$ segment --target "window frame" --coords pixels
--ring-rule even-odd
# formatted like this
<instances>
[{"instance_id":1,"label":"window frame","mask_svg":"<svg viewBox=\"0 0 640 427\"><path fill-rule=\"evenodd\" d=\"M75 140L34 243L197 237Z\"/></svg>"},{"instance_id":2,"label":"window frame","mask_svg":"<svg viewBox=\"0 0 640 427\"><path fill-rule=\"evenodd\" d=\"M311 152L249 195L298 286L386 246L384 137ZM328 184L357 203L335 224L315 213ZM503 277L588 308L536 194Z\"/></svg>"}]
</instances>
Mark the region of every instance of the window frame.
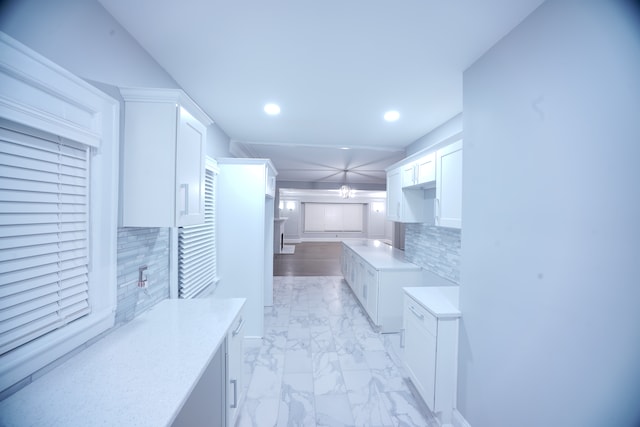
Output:
<instances>
[{"instance_id":1,"label":"window frame","mask_svg":"<svg viewBox=\"0 0 640 427\"><path fill-rule=\"evenodd\" d=\"M65 138L90 147L89 258L89 298L92 313L80 319L11 351L0 358L0 390L6 390L113 327L117 300L117 275L116 254L117 248L119 157L119 102L0 31L0 86L4 87L0 100L0 117L16 130L36 134L40 132Z\"/></svg>"}]
</instances>

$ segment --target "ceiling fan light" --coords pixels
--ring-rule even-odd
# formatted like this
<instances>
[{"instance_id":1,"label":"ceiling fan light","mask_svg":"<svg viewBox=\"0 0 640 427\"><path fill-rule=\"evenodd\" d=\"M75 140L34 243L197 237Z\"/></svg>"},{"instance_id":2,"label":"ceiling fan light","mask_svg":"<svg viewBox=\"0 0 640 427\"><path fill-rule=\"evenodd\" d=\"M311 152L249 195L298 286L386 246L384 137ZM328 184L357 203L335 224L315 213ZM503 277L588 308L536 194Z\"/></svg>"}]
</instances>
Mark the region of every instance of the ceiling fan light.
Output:
<instances>
[{"instance_id":1,"label":"ceiling fan light","mask_svg":"<svg viewBox=\"0 0 640 427\"><path fill-rule=\"evenodd\" d=\"M277 104L269 103L264 106L264 111L269 115L278 115L280 112L280 108Z\"/></svg>"}]
</instances>

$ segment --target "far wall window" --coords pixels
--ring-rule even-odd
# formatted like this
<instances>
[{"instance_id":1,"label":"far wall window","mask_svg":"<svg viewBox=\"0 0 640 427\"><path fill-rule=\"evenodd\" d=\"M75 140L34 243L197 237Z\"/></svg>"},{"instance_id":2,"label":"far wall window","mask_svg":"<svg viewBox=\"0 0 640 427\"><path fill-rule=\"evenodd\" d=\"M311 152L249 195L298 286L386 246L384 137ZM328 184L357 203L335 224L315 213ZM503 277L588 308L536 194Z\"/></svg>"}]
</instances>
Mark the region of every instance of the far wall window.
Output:
<instances>
[{"instance_id":1,"label":"far wall window","mask_svg":"<svg viewBox=\"0 0 640 427\"><path fill-rule=\"evenodd\" d=\"M341 204L323 203L304 203L304 232L363 232L363 219L364 205L359 203L345 203Z\"/></svg>"}]
</instances>

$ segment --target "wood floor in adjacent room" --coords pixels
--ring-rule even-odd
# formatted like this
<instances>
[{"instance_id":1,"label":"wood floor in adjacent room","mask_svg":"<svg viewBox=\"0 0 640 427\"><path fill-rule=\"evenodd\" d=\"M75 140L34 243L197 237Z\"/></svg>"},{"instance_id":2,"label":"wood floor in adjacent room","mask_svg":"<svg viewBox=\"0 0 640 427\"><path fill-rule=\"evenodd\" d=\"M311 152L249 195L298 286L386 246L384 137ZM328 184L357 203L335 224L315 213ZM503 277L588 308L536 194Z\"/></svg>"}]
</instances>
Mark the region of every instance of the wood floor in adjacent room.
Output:
<instances>
[{"instance_id":1,"label":"wood floor in adjacent room","mask_svg":"<svg viewBox=\"0 0 640 427\"><path fill-rule=\"evenodd\" d=\"M295 245L295 250L294 254L275 254L274 259L274 267L273 272L274 276L342 276L340 259L342 248L342 242L304 242Z\"/></svg>"}]
</instances>

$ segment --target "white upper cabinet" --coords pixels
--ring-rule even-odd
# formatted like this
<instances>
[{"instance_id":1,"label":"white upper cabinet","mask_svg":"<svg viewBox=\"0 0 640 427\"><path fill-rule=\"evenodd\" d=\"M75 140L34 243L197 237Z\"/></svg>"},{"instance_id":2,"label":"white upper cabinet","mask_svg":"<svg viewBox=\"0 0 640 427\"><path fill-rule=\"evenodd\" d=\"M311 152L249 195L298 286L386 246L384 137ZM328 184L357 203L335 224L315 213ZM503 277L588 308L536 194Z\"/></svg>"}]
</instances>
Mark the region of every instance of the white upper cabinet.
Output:
<instances>
[{"instance_id":1,"label":"white upper cabinet","mask_svg":"<svg viewBox=\"0 0 640 427\"><path fill-rule=\"evenodd\" d=\"M395 222L414 223L433 222L433 201L426 196L425 192L418 189L403 188L402 185L405 168L402 166L387 172L387 219Z\"/></svg>"},{"instance_id":2,"label":"white upper cabinet","mask_svg":"<svg viewBox=\"0 0 640 427\"><path fill-rule=\"evenodd\" d=\"M410 162L412 163L407 164L402 167L402 188L410 187L417 183L417 164L414 162Z\"/></svg>"},{"instance_id":3,"label":"white upper cabinet","mask_svg":"<svg viewBox=\"0 0 640 427\"><path fill-rule=\"evenodd\" d=\"M416 184L422 185L423 184L432 183L436 178L436 164L435 153L432 153L419 159L416 163L417 173L417 180Z\"/></svg>"},{"instance_id":4,"label":"white upper cabinet","mask_svg":"<svg viewBox=\"0 0 640 427\"><path fill-rule=\"evenodd\" d=\"M403 188L432 188L435 184L434 182L436 178L436 152L431 153L403 166L402 185Z\"/></svg>"},{"instance_id":5,"label":"white upper cabinet","mask_svg":"<svg viewBox=\"0 0 640 427\"><path fill-rule=\"evenodd\" d=\"M120 89L125 102L125 134L123 147L122 226L155 227L175 227L204 223L204 192L206 129L213 121L182 91L174 89Z\"/></svg>"},{"instance_id":6,"label":"white upper cabinet","mask_svg":"<svg viewBox=\"0 0 640 427\"><path fill-rule=\"evenodd\" d=\"M387 219L392 221L410 223L424 223L444 227L461 228L462 168L462 141L457 141L438 150L430 152L418 158L397 165L387 172Z\"/></svg>"},{"instance_id":7,"label":"white upper cabinet","mask_svg":"<svg viewBox=\"0 0 640 427\"><path fill-rule=\"evenodd\" d=\"M400 215L402 191L402 178L404 169L401 167L388 171L387 176L387 219L398 222L400 219Z\"/></svg>"},{"instance_id":8,"label":"white upper cabinet","mask_svg":"<svg viewBox=\"0 0 640 427\"><path fill-rule=\"evenodd\" d=\"M436 152L436 170L437 174L436 183L436 225L445 227L458 228L462 228L461 214L462 194L462 174L463 148L462 141L458 141L441 149Z\"/></svg>"}]
</instances>

